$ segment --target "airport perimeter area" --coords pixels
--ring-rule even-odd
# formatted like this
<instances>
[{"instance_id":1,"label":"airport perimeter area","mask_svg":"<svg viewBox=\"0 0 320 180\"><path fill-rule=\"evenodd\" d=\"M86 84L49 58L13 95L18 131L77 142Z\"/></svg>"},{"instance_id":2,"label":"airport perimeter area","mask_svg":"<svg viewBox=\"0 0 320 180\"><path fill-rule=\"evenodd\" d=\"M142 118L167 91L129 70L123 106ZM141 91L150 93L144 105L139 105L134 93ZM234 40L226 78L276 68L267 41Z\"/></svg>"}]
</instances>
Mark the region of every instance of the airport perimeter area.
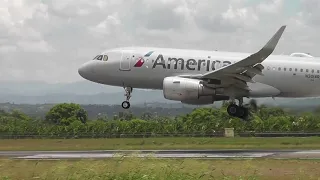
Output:
<instances>
[{"instance_id":1,"label":"airport perimeter area","mask_svg":"<svg viewBox=\"0 0 320 180\"><path fill-rule=\"evenodd\" d=\"M278 108L269 108L259 107L259 111L252 111L251 121L243 121L228 116L223 109L205 108L198 108L188 114L173 117L153 116L144 114L140 117L132 114L120 114L116 117L112 117L95 119L86 117L84 109L75 104L58 104L48 111L45 118L35 118L17 111L7 112L2 112L1 120L0 149L0 179L125 179L222 179L318 179L320 175L318 170L320 159L319 113L309 114L294 114L286 112ZM63 116L66 109L74 109L74 115L68 116Z\"/></svg>"},{"instance_id":2,"label":"airport perimeter area","mask_svg":"<svg viewBox=\"0 0 320 180\"><path fill-rule=\"evenodd\" d=\"M0 139L0 179L138 179L237 179L318 179L320 175L318 168L320 164L320 137L269 137L265 138L251 137L236 137L232 138L220 137L164 137L160 138L110 138L88 139Z\"/></svg>"}]
</instances>

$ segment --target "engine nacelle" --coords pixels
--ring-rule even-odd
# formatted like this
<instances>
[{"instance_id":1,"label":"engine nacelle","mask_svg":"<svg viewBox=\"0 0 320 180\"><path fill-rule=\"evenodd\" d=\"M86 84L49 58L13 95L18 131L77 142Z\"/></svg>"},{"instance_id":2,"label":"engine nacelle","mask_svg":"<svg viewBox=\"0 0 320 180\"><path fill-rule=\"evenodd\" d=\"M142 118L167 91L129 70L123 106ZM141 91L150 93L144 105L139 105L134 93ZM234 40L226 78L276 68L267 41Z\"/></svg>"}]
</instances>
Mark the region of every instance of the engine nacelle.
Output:
<instances>
[{"instance_id":1,"label":"engine nacelle","mask_svg":"<svg viewBox=\"0 0 320 180\"><path fill-rule=\"evenodd\" d=\"M185 78L177 77L166 77L163 82L163 93L165 98L171 100L187 102L195 102L202 96L211 96L211 99L215 94L215 89L210 88L203 85L200 80L194 79ZM208 102L213 102L210 98L204 101ZM200 98L203 99L205 98Z\"/></svg>"},{"instance_id":2,"label":"engine nacelle","mask_svg":"<svg viewBox=\"0 0 320 180\"><path fill-rule=\"evenodd\" d=\"M307 53L297 52L295 53L290 54L290 56L295 57L307 57L312 58L314 57Z\"/></svg>"},{"instance_id":3,"label":"engine nacelle","mask_svg":"<svg viewBox=\"0 0 320 180\"><path fill-rule=\"evenodd\" d=\"M229 97L228 96L220 95L216 95L212 96L213 95L209 96L200 96L199 99L190 100L186 100L180 101L185 104L196 105L203 105L212 104L216 101L229 100Z\"/></svg>"},{"instance_id":4,"label":"engine nacelle","mask_svg":"<svg viewBox=\"0 0 320 180\"><path fill-rule=\"evenodd\" d=\"M185 100L181 101L181 103L192 105L202 105L213 104L215 100L213 96L200 96L199 99L195 99Z\"/></svg>"}]
</instances>

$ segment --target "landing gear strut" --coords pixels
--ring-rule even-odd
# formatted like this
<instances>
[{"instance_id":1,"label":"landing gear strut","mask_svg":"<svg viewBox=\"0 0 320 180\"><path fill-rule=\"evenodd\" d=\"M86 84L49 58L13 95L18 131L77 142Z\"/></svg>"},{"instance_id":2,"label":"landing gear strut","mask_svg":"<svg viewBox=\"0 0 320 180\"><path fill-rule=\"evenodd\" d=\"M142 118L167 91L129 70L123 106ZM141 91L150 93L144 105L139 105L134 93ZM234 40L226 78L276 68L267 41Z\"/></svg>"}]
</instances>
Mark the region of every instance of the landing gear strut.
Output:
<instances>
[{"instance_id":1,"label":"landing gear strut","mask_svg":"<svg viewBox=\"0 0 320 180\"><path fill-rule=\"evenodd\" d=\"M227 111L230 116L237 117L245 120L246 119L247 119L249 112L248 108L244 107L243 104L243 98L240 98L239 101L239 106L235 104L235 102L233 99L232 102L227 108Z\"/></svg>"},{"instance_id":2,"label":"landing gear strut","mask_svg":"<svg viewBox=\"0 0 320 180\"><path fill-rule=\"evenodd\" d=\"M132 89L133 91L132 87L124 87L125 91L126 101L123 101L122 104L122 108L126 109L130 108L130 102L129 101L131 97Z\"/></svg>"}]
</instances>

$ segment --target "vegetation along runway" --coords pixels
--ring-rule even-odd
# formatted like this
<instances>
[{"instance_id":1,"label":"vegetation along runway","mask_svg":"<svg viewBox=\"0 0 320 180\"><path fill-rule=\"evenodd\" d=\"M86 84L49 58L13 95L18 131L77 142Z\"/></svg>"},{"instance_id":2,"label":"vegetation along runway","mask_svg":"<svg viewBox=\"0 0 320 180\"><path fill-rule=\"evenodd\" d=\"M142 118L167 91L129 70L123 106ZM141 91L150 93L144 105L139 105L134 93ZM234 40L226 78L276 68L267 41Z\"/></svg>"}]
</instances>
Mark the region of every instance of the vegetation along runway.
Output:
<instances>
[{"instance_id":1,"label":"vegetation along runway","mask_svg":"<svg viewBox=\"0 0 320 180\"><path fill-rule=\"evenodd\" d=\"M220 109L196 109L190 114L174 118L153 117L145 116L140 117L128 116L123 117L119 115L116 119L87 119L87 121L79 121L87 118L65 117L61 118L69 121L58 121L50 115L63 114L64 110L68 104L62 104L53 109L59 112L50 111L45 119L36 119L29 117L22 113L15 111L9 113L3 112L1 120L0 151L0 179L111 179L128 179L132 180L149 179L183 180L208 179L319 179L320 175L320 137L240 137L248 131L250 136L255 136L268 131L274 136L274 132L280 132L287 136L292 132L304 132L298 136L308 132L319 132L319 115L302 115L297 116L289 115L278 109L261 108L253 113L251 122L242 122L238 119L230 118ZM235 137L231 138L216 137L225 127L234 127ZM79 112L79 106L71 105L75 112Z\"/></svg>"}]
</instances>

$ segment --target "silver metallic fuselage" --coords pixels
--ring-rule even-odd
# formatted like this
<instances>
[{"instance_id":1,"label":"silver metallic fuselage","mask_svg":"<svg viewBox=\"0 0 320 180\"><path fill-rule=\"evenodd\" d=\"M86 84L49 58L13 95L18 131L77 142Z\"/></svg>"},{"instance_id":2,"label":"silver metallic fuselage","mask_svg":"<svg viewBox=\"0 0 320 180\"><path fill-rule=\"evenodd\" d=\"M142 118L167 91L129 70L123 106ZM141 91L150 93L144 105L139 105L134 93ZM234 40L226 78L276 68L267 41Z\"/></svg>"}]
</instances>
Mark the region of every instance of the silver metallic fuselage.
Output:
<instances>
[{"instance_id":1,"label":"silver metallic fuselage","mask_svg":"<svg viewBox=\"0 0 320 180\"><path fill-rule=\"evenodd\" d=\"M144 47L130 47L107 50L100 55L108 55L108 61L96 60L91 60L84 64L79 69L79 74L84 78L91 81L103 84L115 86L128 87L146 89L162 89L163 85L163 81L165 77L181 75L202 74L220 68L229 62L233 63L245 58L251 54L243 53L180 49ZM320 58L300 57L294 57L282 55L270 55L266 60L261 63L265 68L263 71L264 76L257 75L252 79L257 83L248 83L250 88L255 92L250 95L254 97L315 97L320 95ZM176 61L179 63L174 65L175 61L171 61L172 64L168 65L168 58L181 58L185 61ZM162 55L164 62L164 66L160 64L154 66L157 59L159 60L159 55ZM139 57L143 62L141 67L133 67L139 61ZM186 61L193 58L197 63L191 64ZM154 52L149 56L144 55L152 50ZM199 62L202 60L201 65Z\"/></svg>"}]
</instances>

